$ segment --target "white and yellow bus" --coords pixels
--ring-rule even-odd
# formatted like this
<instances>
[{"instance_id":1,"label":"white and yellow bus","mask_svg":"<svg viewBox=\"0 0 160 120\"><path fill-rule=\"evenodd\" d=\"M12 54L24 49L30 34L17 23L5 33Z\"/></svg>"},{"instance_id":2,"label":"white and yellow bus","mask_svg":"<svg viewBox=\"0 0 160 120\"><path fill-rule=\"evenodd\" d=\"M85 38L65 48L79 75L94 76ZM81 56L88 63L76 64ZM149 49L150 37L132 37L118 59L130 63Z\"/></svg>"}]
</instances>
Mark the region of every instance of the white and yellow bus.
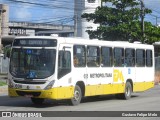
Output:
<instances>
[{"instance_id":1,"label":"white and yellow bus","mask_svg":"<svg viewBox=\"0 0 160 120\"><path fill-rule=\"evenodd\" d=\"M38 104L43 103L45 99L53 99L55 100L68 99L72 105L78 105L81 101L82 97L102 95L112 94L116 94L117 98L130 99L132 92L141 92L154 87L154 47L151 45L140 44L124 42L116 42L106 41L92 40L88 40L77 38L47 37L36 36L34 37L17 37L14 41L12 45L9 73L8 77L9 81L8 84L9 96L21 96L30 97L33 103Z\"/></svg>"}]
</instances>

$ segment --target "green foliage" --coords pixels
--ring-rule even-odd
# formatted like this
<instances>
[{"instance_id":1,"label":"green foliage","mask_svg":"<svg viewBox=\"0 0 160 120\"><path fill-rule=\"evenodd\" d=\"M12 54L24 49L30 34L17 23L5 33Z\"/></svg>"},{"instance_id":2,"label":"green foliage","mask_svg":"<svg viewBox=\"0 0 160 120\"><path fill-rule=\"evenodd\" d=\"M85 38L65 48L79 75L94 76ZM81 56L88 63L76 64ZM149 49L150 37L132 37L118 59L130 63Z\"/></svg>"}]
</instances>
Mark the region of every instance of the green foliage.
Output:
<instances>
[{"instance_id":1,"label":"green foliage","mask_svg":"<svg viewBox=\"0 0 160 120\"><path fill-rule=\"evenodd\" d=\"M4 47L3 49L5 56L6 57L10 58L11 47Z\"/></svg>"},{"instance_id":2,"label":"green foliage","mask_svg":"<svg viewBox=\"0 0 160 120\"><path fill-rule=\"evenodd\" d=\"M0 86L3 86L8 84L2 81L0 81Z\"/></svg>"},{"instance_id":3,"label":"green foliage","mask_svg":"<svg viewBox=\"0 0 160 120\"><path fill-rule=\"evenodd\" d=\"M148 22L145 22L145 38L143 38L141 26L140 15L141 17L140 2L141 1L133 0L104 0L102 1L106 3L106 6L98 7L97 8L95 12L96 13L87 14L89 13L84 13L82 16L82 18L84 18L88 21L95 21L93 22L101 25L96 29L98 30L89 30L87 31L91 39L95 38L112 41L120 41L118 40L125 41L139 41L144 42L144 41L150 44L152 44L152 43L160 40L160 28L157 27ZM145 14L151 13L152 11L148 9L145 9ZM108 3L112 4L112 6L108 4Z\"/></svg>"}]
</instances>

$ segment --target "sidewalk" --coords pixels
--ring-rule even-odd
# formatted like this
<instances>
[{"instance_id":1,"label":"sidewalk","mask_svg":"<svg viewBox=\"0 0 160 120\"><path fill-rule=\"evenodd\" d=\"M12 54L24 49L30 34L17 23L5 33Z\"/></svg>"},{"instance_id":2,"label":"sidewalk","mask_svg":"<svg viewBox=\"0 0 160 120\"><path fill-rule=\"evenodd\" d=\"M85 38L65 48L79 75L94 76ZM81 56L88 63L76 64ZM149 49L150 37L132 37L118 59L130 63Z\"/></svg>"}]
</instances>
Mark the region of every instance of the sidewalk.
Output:
<instances>
[{"instance_id":1,"label":"sidewalk","mask_svg":"<svg viewBox=\"0 0 160 120\"><path fill-rule=\"evenodd\" d=\"M4 85L6 86L0 86L0 96L7 95L8 95L8 85Z\"/></svg>"},{"instance_id":2,"label":"sidewalk","mask_svg":"<svg viewBox=\"0 0 160 120\"><path fill-rule=\"evenodd\" d=\"M5 86L0 86L0 96L7 95L8 93L8 85L3 85ZM5 75L0 75L0 81L7 83L7 76Z\"/></svg>"}]
</instances>

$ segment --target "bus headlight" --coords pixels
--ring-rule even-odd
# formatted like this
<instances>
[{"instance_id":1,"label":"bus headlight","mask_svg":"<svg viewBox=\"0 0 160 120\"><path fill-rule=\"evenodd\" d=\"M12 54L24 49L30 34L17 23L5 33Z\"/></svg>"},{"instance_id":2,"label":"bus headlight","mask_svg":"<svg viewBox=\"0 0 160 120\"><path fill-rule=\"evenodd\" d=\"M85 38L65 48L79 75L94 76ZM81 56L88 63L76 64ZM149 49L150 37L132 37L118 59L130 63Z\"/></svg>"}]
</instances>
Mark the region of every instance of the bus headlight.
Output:
<instances>
[{"instance_id":1,"label":"bus headlight","mask_svg":"<svg viewBox=\"0 0 160 120\"><path fill-rule=\"evenodd\" d=\"M52 81L43 89L47 90L52 88L55 82L55 80Z\"/></svg>"}]
</instances>

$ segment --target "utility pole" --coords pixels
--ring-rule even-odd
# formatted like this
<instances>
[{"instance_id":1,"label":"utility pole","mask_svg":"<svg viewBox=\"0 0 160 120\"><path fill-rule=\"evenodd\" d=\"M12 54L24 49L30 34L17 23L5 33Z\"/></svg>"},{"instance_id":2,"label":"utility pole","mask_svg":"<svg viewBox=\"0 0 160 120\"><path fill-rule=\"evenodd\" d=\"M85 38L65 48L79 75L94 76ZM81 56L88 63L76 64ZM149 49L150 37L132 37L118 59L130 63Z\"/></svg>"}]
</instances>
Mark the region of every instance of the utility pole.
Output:
<instances>
[{"instance_id":1,"label":"utility pole","mask_svg":"<svg viewBox=\"0 0 160 120\"><path fill-rule=\"evenodd\" d=\"M1 49L2 45L2 25L3 13L7 11L2 8L0 8L0 53L1 51L2 47Z\"/></svg>"},{"instance_id":2,"label":"utility pole","mask_svg":"<svg viewBox=\"0 0 160 120\"><path fill-rule=\"evenodd\" d=\"M77 37L77 29L78 25L77 27L78 17L76 13L74 16L74 37Z\"/></svg>"},{"instance_id":3,"label":"utility pole","mask_svg":"<svg viewBox=\"0 0 160 120\"><path fill-rule=\"evenodd\" d=\"M3 13L7 11L4 11L6 10L0 9L0 54L2 50L2 18L3 20L2 16L3 18Z\"/></svg>"},{"instance_id":4,"label":"utility pole","mask_svg":"<svg viewBox=\"0 0 160 120\"><path fill-rule=\"evenodd\" d=\"M160 17L156 16L157 15L149 14L154 17L155 17L156 22L155 25L158 26L158 18L160 18Z\"/></svg>"},{"instance_id":5,"label":"utility pole","mask_svg":"<svg viewBox=\"0 0 160 120\"><path fill-rule=\"evenodd\" d=\"M144 43L145 35L145 27L144 23L145 9L144 0L140 0L141 4L141 27L142 31L143 41Z\"/></svg>"}]
</instances>

